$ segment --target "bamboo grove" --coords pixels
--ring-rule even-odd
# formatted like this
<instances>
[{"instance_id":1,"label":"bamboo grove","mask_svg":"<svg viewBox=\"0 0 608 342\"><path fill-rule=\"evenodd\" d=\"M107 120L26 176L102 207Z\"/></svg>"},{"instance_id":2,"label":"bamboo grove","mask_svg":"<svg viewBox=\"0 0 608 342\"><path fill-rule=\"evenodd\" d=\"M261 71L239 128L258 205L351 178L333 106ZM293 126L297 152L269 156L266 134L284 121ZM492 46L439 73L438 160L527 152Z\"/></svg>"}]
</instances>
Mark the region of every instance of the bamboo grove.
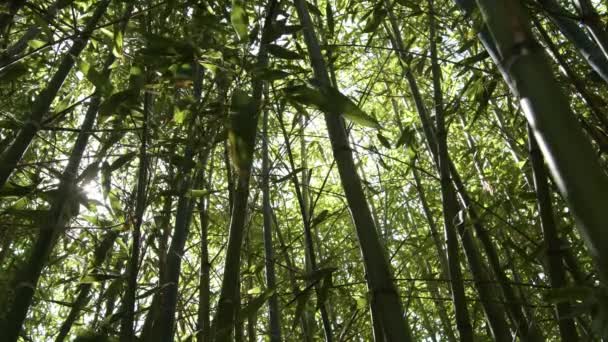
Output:
<instances>
[{"instance_id":1,"label":"bamboo grove","mask_svg":"<svg viewBox=\"0 0 608 342\"><path fill-rule=\"evenodd\" d=\"M341 341L598 341L608 338L608 57L607 2L596 0L324 0L208 1L186 0L5 0L0 8L0 341Z\"/></svg>"}]
</instances>

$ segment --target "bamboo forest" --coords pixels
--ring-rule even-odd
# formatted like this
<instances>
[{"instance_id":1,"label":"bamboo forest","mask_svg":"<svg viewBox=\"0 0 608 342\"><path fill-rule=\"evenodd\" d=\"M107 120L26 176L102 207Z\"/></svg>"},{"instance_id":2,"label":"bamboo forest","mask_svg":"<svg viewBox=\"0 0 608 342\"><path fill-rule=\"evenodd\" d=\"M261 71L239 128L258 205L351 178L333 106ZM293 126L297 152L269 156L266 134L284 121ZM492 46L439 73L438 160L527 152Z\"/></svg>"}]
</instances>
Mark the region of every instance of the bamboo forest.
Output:
<instances>
[{"instance_id":1,"label":"bamboo forest","mask_svg":"<svg viewBox=\"0 0 608 342\"><path fill-rule=\"evenodd\" d=\"M608 341L608 0L4 0L0 2L0 342L77 341L225 342L284 341L469 342Z\"/></svg>"}]
</instances>

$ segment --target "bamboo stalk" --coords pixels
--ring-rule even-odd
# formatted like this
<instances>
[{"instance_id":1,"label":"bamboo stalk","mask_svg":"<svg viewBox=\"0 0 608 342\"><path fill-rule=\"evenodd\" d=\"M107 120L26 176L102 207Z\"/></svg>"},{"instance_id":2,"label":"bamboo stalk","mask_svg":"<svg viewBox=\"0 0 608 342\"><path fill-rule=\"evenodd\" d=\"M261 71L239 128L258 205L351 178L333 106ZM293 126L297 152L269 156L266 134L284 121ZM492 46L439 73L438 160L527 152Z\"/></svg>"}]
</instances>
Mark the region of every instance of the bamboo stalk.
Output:
<instances>
[{"instance_id":1,"label":"bamboo stalk","mask_svg":"<svg viewBox=\"0 0 608 342\"><path fill-rule=\"evenodd\" d=\"M360 179L357 174L343 121L339 113L326 113L324 117L341 181L356 230L364 262L370 299L370 308L374 327L382 331L374 330L375 335L381 334L386 341L412 341L411 331L403 315L400 299L392 279L391 272L363 191ZM293 0L303 29L303 33L315 79L324 87L332 87L328 72L306 4L305 0Z\"/></svg>"},{"instance_id":2,"label":"bamboo stalk","mask_svg":"<svg viewBox=\"0 0 608 342\"><path fill-rule=\"evenodd\" d=\"M600 165L592 147L582 131L567 101L555 79L542 51L534 39L530 30L529 20L524 9L517 1L507 0L494 1L478 0L478 4L498 50L498 61L501 68L506 72L503 76L520 99L523 110L549 166L550 173L577 221L577 226L596 265L599 275L603 282L608 281L608 251L605 247L608 243L608 235L604 233L606 217L604 208L608 207L608 178Z\"/></svg>"}]
</instances>

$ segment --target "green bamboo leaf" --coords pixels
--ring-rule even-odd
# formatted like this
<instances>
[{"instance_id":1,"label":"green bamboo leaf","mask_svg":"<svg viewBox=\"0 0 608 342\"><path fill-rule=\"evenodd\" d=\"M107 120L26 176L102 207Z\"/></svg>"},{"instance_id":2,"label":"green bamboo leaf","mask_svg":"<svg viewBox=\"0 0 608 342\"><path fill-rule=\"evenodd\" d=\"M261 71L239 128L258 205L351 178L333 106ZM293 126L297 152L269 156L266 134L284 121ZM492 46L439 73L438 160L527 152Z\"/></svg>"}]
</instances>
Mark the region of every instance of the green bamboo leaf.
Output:
<instances>
[{"instance_id":1,"label":"green bamboo leaf","mask_svg":"<svg viewBox=\"0 0 608 342\"><path fill-rule=\"evenodd\" d=\"M102 27L99 29L101 33L102 33L109 38L112 39L114 38L114 33L112 31L105 27Z\"/></svg>"},{"instance_id":2,"label":"green bamboo leaf","mask_svg":"<svg viewBox=\"0 0 608 342\"><path fill-rule=\"evenodd\" d=\"M357 303L357 308L361 310L365 310L368 309L369 305L369 299L367 296L363 295L359 295L355 297L356 305Z\"/></svg>"},{"instance_id":3,"label":"green bamboo leaf","mask_svg":"<svg viewBox=\"0 0 608 342\"><path fill-rule=\"evenodd\" d=\"M109 163L106 161L104 161L101 168L101 181L102 193L105 200L108 196L111 190L111 174L112 172Z\"/></svg>"},{"instance_id":4,"label":"green bamboo leaf","mask_svg":"<svg viewBox=\"0 0 608 342\"><path fill-rule=\"evenodd\" d=\"M274 44L268 44L267 47L269 53L278 58L292 60L301 59L302 57L301 55L296 52L290 50L278 45Z\"/></svg>"},{"instance_id":5,"label":"green bamboo leaf","mask_svg":"<svg viewBox=\"0 0 608 342\"><path fill-rule=\"evenodd\" d=\"M368 33L375 32L377 29L382 23L387 14L387 12L382 5L382 1L379 4L373 11L371 18L369 18L363 30L363 32Z\"/></svg>"},{"instance_id":6,"label":"green bamboo leaf","mask_svg":"<svg viewBox=\"0 0 608 342\"><path fill-rule=\"evenodd\" d=\"M375 128L381 128L377 120L366 113L348 97L333 87L326 87L321 89L322 94L325 96L327 106L332 113L342 113L343 116L351 121L364 126Z\"/></svg>"},{"instance_id":7,"label":"green bamboo leaf","mask_svg":"<svg viewBox=\"0 0 608 342\"><path fill-rule=\"evenodd\" d=\"M381 128L379 122L374 118L363 111L348 97L332 87L326 87L322 89L317 87L311 87L304 85L296 85L284 88L284 91L289 99L307 105L311 105L329 114L341 114L349 120L364 126L375 128Z\"/></svg>"},{"instance_id":8,"label":"green bamboo leaf","mask_svg":"<svg viewBox=\"0 0 608 342\"><path fill-rule=\"evenodd\" d=\"M337 268L333 267L327 267L323 268L320 268L306 274L302 277L299 278L305 279L308 282L313 283L317 282L324 278L331 276L331 274L337 270Z\"/></svg>"},{"instance_id":9,"label":"green bamboo leaf","mask_svg":"<svg viewBox=\"0 0 608 342\"><path fill-rule=\"evenodd\" d=\"M416 1L410 0L396 0L396 2L403 6L404 6L411 9L413 12L417 13L422 12L422 10L420 6Z\"/></svg>"},{"instance_id":10,"label":"green bamboo leaf","mask_svg":"<svg viewBox=\"0 0 608 342\"><path fill-rule=\"evenodd\" d=\"M120 106L124 104L130 100L136 99L137 94L133 89L129 89L116 93L112 94L107 100L102 103L99 110L99 116L103 117L111 115L117 112Z\"/></svg>"},{"instance_id":11,"label":"green bamboo leaf","mask_svg":"<svg viewBox=\"0 0 608 342\"><path fill-rule=\"evenodd\" d=\"M327 210L323 210L322 212L315 216L311 223L311 228L315 227L316 226L326 220L329 214L329 211Z\"/></svg>"},{"instance_id":12,"label":"green bamboo leaf","mask_svg":"<svg viewBox=\"0 0 608 342\"><path fill-rule=\"evenodd\" d=\"M485 59L489 57L489 56L488 52L484 50L484 51L470 57L464 59L459 63L461 64L469 66L484 60Z\"/></svg>"},{"instance_id":13,"label":"green bamboo leaf","mask_svg":"<svg viewBox=\"0 0 608 342\"><path fill-rule=\"evenodd\" d=\"M37 49L42 47L46 45L48 43L46 42L41 40L35 39L31 39L33 40L28 41L27 45L33 49Z\"/></svg>"},{"instance_id":14,"label":"green bamboo leaf","mask_svg":"<svg viewBox=\"0 0 608 342\"><path fill-rule=\"evenodd\" d=\"M114 217L118 217L122 216L123 210L123 205L119 197L118 192L114 189L109 192L108 196L110 203L110 207L112 210L113 215L114 213Z\"/></svg>"},{"instance_id":15,"label":"green bamboo leaf","mask_svg":"<svg viewBox=\"0 0 608 342\"><path fill-rule=\"evenodd\" d=\"M318 89L309 87L305 85L296 85L287 87L283 90L288 98L298 103L305 105L312 106L316 107L324 111L328 108L325 103L327 101L322 93Z\"/></svg>"},{"instance_id":16,"label":"green bamboo leaf","mask_svg":"<svg viewBox=\"0 0 608 342\"><path fill-rule=\"evenodd\" d=\"M17 197L24 196L30 193L36 189L36 186L32 184L33 185L23 186L19 185L10 183L6 183L0 190L0 197L10 197L15 196Z\"/></svg>"},{"instance_id":17,"label":"green bamboo leaf","mask_svg":"<svg viewBox=\"0 0 608 342\"><path fill-rule=\"evenodd\" d=\"M360 125L373 128L380 129L381 127L379 123L374 117L370 116L349 100L350 101L346 107L343 113L344 117Z\"/></svg>"},{"instance_id":18,"label":"green bamboo leaf","mask_svg":"<svg viewBox=\"0 0 608 342\"><path fill-rule=\"evenodd\" d=\"M303 27L301 26L303 25L285 25L284 28L284 34L294 34L301 31Z\"/></svg>"},{"instance_id":19,"label":"green bamboo leaf","mask_svg":"<svg viewBox=\"0 0 608 342\"><path fill-rule=\"evenodd\" d=\"M382 156L379 156L379 159L378 159L380 163L383 168L390 171L391 169L390 165L387 164Z\"/></svg>"},{"instance_id":20,"label":"green bamboo leaf","mask_svg":"<svg viewBox=\"0 0 608 342\"><path fill-rule=\"evenodd\" d=\"M8 130L16 130L20 128L21 128L21 124L18 122L13 118L7 118L3 120L0 120L0 128Z\"/></svg>"},{"instance_id":21,"label":"green bamboo leaf","mask_svg":"<svg viewBox=\"0 0 608 342\"><path fill-rule=\"evenodd\" d=\"M531 191L527 191L519 194L519 197L524 201L532 202L536 202L537 198L537 196L535 192Z\"/></svg>"},{"instance_id":22,"label":"green bamboo leaf","mask_svg":"<svg viewBox=\"0 0 608 342\"><path fill-rule=\"evenodd\" d=\"M109 342L113 341L109 334L102 332L96 331L93 327L88 329L79 331L78 334L74 340L74 342ZM108 315L111 316L113 315Z\"/></svg>"},{"instance_id":23,"label":"green bamboo leaf","mask_svg":"<svg viewBox=\"0 0 608 342\"><path fill-rule=\"evenodd\" d=\"M239 37L241 41L246 41L248 37L248 18L247 13L242 2L238 0L232 0L232 8L230 16L232 26L236 32Z\"/></svg>"},{"instance_id":24,"label":"green bamboo leaf","mask_svg":"<svg viewBox=\"0 0 608 342\"><path fill-rule=\"evenodd\" d=\"M85 184L91 181L96 178L99 172L99 162L95 162L88 165L79 176L78 178L78 182L81 182Z\"/></svg>"},{"instance_id":25,"label":"green bamboo leaf","mask_svg":"<svg viewBox=\"0 0 608 342\"><path fill-rule=\"evenodd\" d=\"M321 17L322 15L322 14L318 7L312 3L311 3L307 1L306 4L307 7L309 11L317 17Z\"/></svg>"},{"instance_id":26,"label":"green bamboo leaf","mask_svg":"<svg viewBox=\"0 0 608 342\"><path fill-rule=\"evenodd\" d=\"M458 53L462 53L466 51L473 46L474 46L478 39L477 37L474 38L469 40L464 43L456 52Z\"/></svg>"},{"instance_id":27,"label":"green bamboo leaf","mask_svg":"<svg viewBox=\"0 0 608 342\"><path fill-rule=\"evenodd\" d=\"M378 133L377 136L380 142L385 148L390 149L392 148L392 146L387 138L382 135L383 134Z\"/></svg>"},{"instance_id":28,"label":"green bamboo leaf","mask_svg":"<svg viewBox=\"0 0 608 342\"><path fill-rule=\"evenodd\" d=\"M184 109L177 107L179 106L174 106L173 121L179 125L181 125L185 122L187 117L189 113L188 109Z\"/></svg>"},{"instance_id":29,"label":"green bamboo leaf","mask_svg":"<svg viewBox=\"0 0 608 342\"><path fill-rule=\"evenodd\" d=\"M103 75L93 67L89 66L87 73L87 78L95 87L95 88L103 93L109 93L112 89L112 85L109 79Z\"/></svg>"},{"instance_id":30,"label":"green bamboo leaf","mask_svg":"<svg viewBox=\"0 0 608 342\"><path fill-rule=\"evenodd\" d=\"M13 208L9 208L4 210L4 214L8 214L13 216L15 218L29 220L35 223L40 224L48 221L49 217L49 210L25 209Z\"/></svg>"},{"instance_id":31,"label":"green bamboo leaf","mask_svg":"<svg viewBox=\"0 0 608 342\"><path fill-rule=\"evenodd\" d=\"M193 198L200 198L205 196L211 193L211 191L203 189L190 189L187 195L188 197Z\"/></svg>"},{"instance_id":32,"label":"green bamboo leaf","mask_svg":"<svg viewBox=\"0 0 608 342\"><path fill-rule=\"evenodd\" d=\"M196 164L195 161L191 160L192 159L187 159L179 155L175 154L171 155L170 160L171 164L183 169L189 169L193 168Z\"/></svg>"},{"instance_id":33,"label":"green bamboo leaf","mask_svg":"<svg viewBox=\"0 0 608 342\"><path fill-rule=\"evenodd\" d=\"M248 40L249 44L252 44L257 41L260 30L260 26L259 23L256 23L253 28L248 34Z\"/></svg>"},{"instance_id":34,"label":"green bamboo leaf","mask_svg":"<svg viewBox=\"0 0 608 342\"><path fill-rule=\"evenodd\" d=\"M268 29L268 32L264 38L261 42L263 44L267 44L272 42L279 38L284 34L285 34L285 22L283 21L277 21L272 23Z\"/></svg>"},{"instance_id":35,"label":"green bamboo leaf","mask_svg":"<svg viewBox=\"0 0 608 342\"><path fill-rule=\"evenodd\" d=\"M28 68L23 62L19 62L4 68L0 72L0 83L9 83L18 79L24 75L28 72Z\"/></svg>"},{"instance_id":36,"label":"green bamboo leaf","mask_svg":"<svg viewBox=\"0 0 608 342\"><path fill-rule=\"evenodd\" d=\"M306 169L302 167L301 167L294 170L288 174L282 177L272 181L274 182L272 183L280 183L285 181L291 178L298 173Z\"/></svg>"},{"instance_id":37,"label":"green bamboo leaf","mask_svg":"<svg viewBox=\"0 0 608 342\"><path fill-rule=\"evenodd\" d=\"M253 288L252 288L247 291L247 294L252 295L258 295L262 293L262 289L258 286L257 286Z\"/></svg>"},{"instance_id":38,"label":"green bamboo leaf","mask_svg":"<svg viewBox=\"0 0 608 342\"><path fill-rule=\"evenodd\" d=\"M259 77L264 80L271 81L279 80L284 79L291 75L290 73L281 70L275 69L265 69L261 71L254 74L258 77Z\"/></svg>"},{"instance_id":39,"label":"green bamboo leaf","mask_svg":"<svg viewBox=\"0 0 608 342\"><path fill-rule=\"evenodd\" d=\"M408 127L403 130L400 136L395 145L396 148L406 145L408 146L413 145L413 142L415 138L415 134L412 129Z\"/></svg>"},{"instance_id":40,"label":"green bamboo leaf","mask_svg":"<svg viewBox=\"0 0 608 342\"><path fill-rule=\"evenodd\" d=\"M117 29L114 33L114 42L112 52L114 56L118 58L122 58L123 54L123 42L124 44L123 32Z\"/></svg>"},{"instance_id":41,"label":"green bamboo leaf","mask_svg":"<svg viewBox=\"0 0 608 342\"><path fill-rule=\"evenodd\" d=\"M134 157L138 154L135 152L130 152L121 156L114 161L110 166L110 171L115 171L117 170L134 159Z\"/></svg>"}]
</instances>

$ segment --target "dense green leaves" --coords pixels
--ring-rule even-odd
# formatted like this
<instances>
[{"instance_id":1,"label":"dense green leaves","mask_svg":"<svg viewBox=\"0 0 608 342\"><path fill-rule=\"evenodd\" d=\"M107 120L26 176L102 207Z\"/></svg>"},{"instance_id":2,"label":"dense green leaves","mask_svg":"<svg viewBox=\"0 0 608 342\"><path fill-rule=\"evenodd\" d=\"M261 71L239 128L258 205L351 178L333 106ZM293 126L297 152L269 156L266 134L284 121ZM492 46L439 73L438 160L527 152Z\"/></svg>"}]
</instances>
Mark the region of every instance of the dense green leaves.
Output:
<instances>
[{"instance_id":1,"label":"dense green leaves","mask_svg":"<svg viewBox=\"0 0 608 342\"><path fill-rule=\"evenodd\" d=\"M536 105L530 98L513 96L486 48L495 36L484 37L485 20L475 8L480 1L303 1L312 24L303 23L292 1L111 1L79 54L69 55L100 1L29 1L9 1L0 11L0 157L11 155L9 145L32 136L0 190L0 331L5 332L12 321L6 316L17 297L15 280L40 266L38 281L24 280L35 292L19 334L23 340L44 341L56 339L63 326L69 326L65 341L116 341L121 335L125 293L134 293L133 332L138 340L212 340L209 323L216 314L228 259L236 257L237 292L230 300L234 308L231 340L318 341L330 333L335 341L373 341L385 322L372 322L369 310L381 295L400 296L413 341L461 341L447 258L441 185L435 157L437 115L443 108L450 183L454 183L456 251L474 341L491 340L489 320L479 286L484 283L504 319L509 339L525 340L526 327L517 325L516 305L526 323L537 327L546 341L600 340L608 334L607 291L569 204L556 192L563 179L552 176L543 198L537 190L539 166L529 158L526 111ZM576 131L592 142L594 157L606 174L608 150L607 88L598 72L608 61L594 39L566 10L541 1L525 8L537 22L532 37L540 42L519 45L509 54L496 53L509 71L519 68L523 59L544 49L551 57L549 75L555 75L578 124L565 127L566 134ZM240 253L227 253L233 220L241 221ZM464 244L476 247L487 278L480 282ZM380 270L384 256L392 273L379 288L368 286ZM524 76L513 81L519 88L545 91ZM272 297L276 303L280 339L270 324ZM365 245L377 238L381 258L371 259ZM84 130L85 116L91 106L98 109L91 126ZM158 317L168 307L175 307L174 324ZM555 220L555 242L545 229L547 216ZM576 338L563 338L564 322L571 322ZM331 143L330 126L345 137L338 145ZM551 262L563 272L562 285L556 285ZM359 218L368 205L371 223L361 226ZM430 28L434 17L436 57L432 54ZM328 77L322 87L317 68L321 61ZM553 167L553 158L540 153L540 165ZM273 3L276 16L264 30L264 24ZM318 39L318 54L311 53L309 37ZM592 2L597 13L607 12L606 3ZM31 256L37 254L35 267L22 267ZM268 163L262 163L262 143L268 147ZM507 300L505 284L516 294L516 300ZM267 285L272 264L276 285ZM126 280L136 270L135 289ZM34 252L46 240L50 249ZM513 13L502 11L499 18L513 18ZM266 127L257 122L267 113ZM361 200L352 207L353 192ZM590 209L596 201L580 201ZM456 5L472 10L466 16ZM350 171L343 166L351 154ZM170 258L180 266L167 266Z\"/></svg>"}]
</instances>

